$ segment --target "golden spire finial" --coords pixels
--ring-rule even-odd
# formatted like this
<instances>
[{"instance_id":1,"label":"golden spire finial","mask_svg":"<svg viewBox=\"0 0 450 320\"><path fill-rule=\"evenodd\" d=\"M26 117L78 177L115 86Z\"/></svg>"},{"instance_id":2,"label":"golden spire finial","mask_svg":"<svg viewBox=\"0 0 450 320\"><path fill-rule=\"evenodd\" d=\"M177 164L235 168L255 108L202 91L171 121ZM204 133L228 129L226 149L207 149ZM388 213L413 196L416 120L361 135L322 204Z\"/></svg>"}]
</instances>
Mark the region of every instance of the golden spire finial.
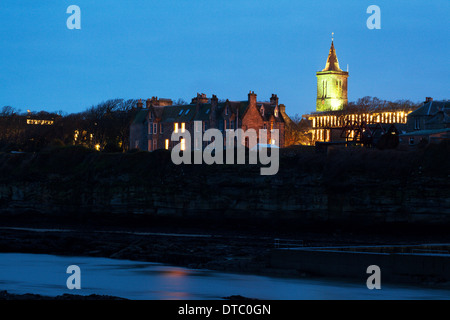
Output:
<instances>
[{"instance_id":1,"label":"golden spire finial","mask_svg":"<svg viewBox=\"0 0 450 320\"><path fill-rule=\"evenodd\" d=\"M334 41L334 32L332 32L332 41Z\"/></svg>"}]
</instances>

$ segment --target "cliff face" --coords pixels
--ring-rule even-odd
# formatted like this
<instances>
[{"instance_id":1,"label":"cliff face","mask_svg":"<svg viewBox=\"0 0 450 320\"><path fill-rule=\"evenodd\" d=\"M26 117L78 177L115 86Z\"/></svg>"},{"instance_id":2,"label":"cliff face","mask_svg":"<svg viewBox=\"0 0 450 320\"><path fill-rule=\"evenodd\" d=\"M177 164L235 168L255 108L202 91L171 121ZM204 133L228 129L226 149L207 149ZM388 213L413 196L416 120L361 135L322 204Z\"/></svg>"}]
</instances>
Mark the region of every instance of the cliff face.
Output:
<instances>
[{"instance_id":1,"label":"cliff face","mask_svg":"<svg viewBox=\"0 0 450 320\"><path fill-rule=\"evenodd\" d=\"M309 150L283 150L280 161L280 172L274 176L260 176L259 166L245 165L186 165L176 166L171 163L170 154L165 152L122 154L103 154L75 148L62 148L39 154L0 154L0 209L2 214L25 212L34 212L49 215L102 213L189 216L219 218L223 217L264 219L270 217L276 220L293 219L300 221L321 221L370 224L376 222L414 222L435 224L450 223L450 199L449 172L445 165L448 161L448 148L442 145L440 150L409 152L351 149L331 151L327 154L317 154Z\"/></svg>"}]
</instances>

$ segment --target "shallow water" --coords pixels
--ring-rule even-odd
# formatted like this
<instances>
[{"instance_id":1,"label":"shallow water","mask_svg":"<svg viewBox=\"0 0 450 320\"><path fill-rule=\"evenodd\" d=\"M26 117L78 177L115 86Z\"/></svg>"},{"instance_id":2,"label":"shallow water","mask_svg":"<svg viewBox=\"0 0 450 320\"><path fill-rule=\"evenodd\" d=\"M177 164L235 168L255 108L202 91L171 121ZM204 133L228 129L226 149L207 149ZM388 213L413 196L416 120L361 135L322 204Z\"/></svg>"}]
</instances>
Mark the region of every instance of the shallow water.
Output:
<instances>
[{"instance_id":1,"label":"shallow water","mask_svg":"<svg viewBox=\"0 0 450 320\"><path fill-rule=\"evenodd\" d=\"M217 272L209 270L199 270L177 267L154 263L91 257L72 257L37 254L26 254L4 253L0 255L0 289L19 294L30 293L52 296L60 295L66 293L85 295L95 294L109 295L138 300L165 300L176 299L197 300L220 299L227 296L236 295L259 299L282 300L293 300L316 299L320 300L341 299L450 299L450 291L434 289L382 285L382 290L368 290L365 283L349 283L330 280L317 280L282 278ZM68 265L78 265L81 270L81 290L68 290L65 282L69 276L66 272Z\"/></svg>"}]
</instances>

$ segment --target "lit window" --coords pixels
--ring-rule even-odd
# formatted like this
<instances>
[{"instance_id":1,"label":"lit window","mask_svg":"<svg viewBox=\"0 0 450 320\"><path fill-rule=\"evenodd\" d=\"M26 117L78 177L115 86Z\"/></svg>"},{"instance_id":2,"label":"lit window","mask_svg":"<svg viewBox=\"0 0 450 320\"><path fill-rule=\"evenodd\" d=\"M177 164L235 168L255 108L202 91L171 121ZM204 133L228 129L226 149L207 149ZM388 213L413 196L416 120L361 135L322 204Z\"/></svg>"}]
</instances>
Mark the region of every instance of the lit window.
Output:
<instances>
[{"instance_id":1,"label":"lit window","mask_svg":"<svg viewBox=\"0 0 450 320\"><path fill-rule=\"evenodd\" d=\"M169 148L169 139L166 139L165 142L165 149L168 150Z\"/></svg>"},{"instance_id":2,"label":"lit window","mask_svg":"<svg viewBox=\"0 0 450 320\"><path fill-rule=\"evenodd\" d=\"M275 139L271 139L271 145L275 145L276 144Z\"/></svg>"},{"instance_id":3,"label":"lit window","mask_svg":"<svg viewBox=\"0 0 450 320\"><path fill-rule=\"evenodd\" d=\"M277 117L278 117L278 110L276 107L274 111L274 116Z\"/></svg>"},{"instance_id":4,"label":"lit window","mask_svg":"<svg viewBox=\"0 0 450 320\"><path fill-rule=\"evenodd\" d=\"M185 139L181 139L181 151L185 151L186 148Z\"/></svg>"},{"instance_id":5,"label":"lit window","mask_svg":"<svg viewBox=\"0 0 450 320\"><path fill-rule=\"evenodd\" d=\"M178 133L178 123L174 123L174 132L177 133Z\"/></svg>"},{"instance_id":6,"label":"lit window","mask_svg":"<svg viewBox=\"0 0 450 320\"><path fill-rule=\"evenodd\" d=\"M274 124L272 121L270 124L270 130L273 130Z\"/></svg>"},{"instance_id":7,"label":"lit window","mask_svg":"<svg viewBox=\"0 0 450 320\"><path fill-rule=\"evenodd\" d=\"M185 131L185 123L181 123L181 132L184 133Z\"/></svg>"}]
</instances>

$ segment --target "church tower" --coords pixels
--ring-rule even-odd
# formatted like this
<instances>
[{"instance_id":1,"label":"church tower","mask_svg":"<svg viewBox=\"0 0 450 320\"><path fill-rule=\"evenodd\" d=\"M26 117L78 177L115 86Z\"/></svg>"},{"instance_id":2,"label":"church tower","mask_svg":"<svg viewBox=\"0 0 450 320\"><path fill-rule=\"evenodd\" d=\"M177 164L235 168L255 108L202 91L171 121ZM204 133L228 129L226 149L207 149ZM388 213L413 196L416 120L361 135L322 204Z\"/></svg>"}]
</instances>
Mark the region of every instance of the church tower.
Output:
<instances>
[{"instance_id":1,"label":"church tower","mask_svg":"<svg viewBox=\"0 0 450 320\"><path fill-rule=\"evenodd\" d=\"M325 68L321 71L317 72L317 91L316 112L343 110L344 106L348 103L347 92L347 84L348 72L343 71L340 69L333 41L335 39L332 39L331 47L329 53Z\"/></svg>"}]
</instances>

